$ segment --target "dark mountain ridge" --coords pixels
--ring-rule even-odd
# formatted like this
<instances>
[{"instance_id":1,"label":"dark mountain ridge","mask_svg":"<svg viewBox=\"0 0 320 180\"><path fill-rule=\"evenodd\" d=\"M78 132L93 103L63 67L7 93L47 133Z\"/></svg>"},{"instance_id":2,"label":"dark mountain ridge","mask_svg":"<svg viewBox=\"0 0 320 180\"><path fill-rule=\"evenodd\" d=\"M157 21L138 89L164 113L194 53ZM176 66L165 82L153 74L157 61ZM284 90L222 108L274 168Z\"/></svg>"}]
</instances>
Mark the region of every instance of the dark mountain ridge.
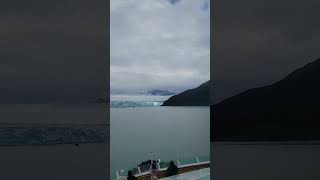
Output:
<instances>
[{"instance_id":1,"label":"dark mountain ridge","mask_svg":"<svg viewBox=\"0 0 320 180\"><path fill-rule=\"evenodd\" d=\"M211 140L216 141L278 141L301 140L320 140L320 128L319 124L320 116L320 59L319 59L305 66L294 71L283 79L271 85L259 88L250 89L237 95L227 99L211 107Z\"/></svg>"},{"instance_id":2,"label":"dark mountain ridge","mask_svg":"<svg viewBox=\"0 0 320 180\"><path fill-rule=\"evenodd\" d=\"M207 81L196 88L184 91L184 92L178 94L171 97L166 101L163 104L163 106L209 106L210 104L210 81Z\"/></svg>"}]
</instances>

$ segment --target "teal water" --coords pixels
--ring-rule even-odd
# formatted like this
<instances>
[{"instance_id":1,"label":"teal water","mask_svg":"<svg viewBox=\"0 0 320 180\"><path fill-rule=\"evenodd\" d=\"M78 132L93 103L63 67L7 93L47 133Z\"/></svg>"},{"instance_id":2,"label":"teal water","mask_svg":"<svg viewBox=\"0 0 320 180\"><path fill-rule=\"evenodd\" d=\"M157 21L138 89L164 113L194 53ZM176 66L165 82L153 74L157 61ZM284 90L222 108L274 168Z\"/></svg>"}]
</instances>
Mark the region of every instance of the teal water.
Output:
<instances>
[{"instance_id":1,"label":"teal water","mask_svg":"<svg viewBox=\"0 0 320 180\"><path fill-rule=\"evenodd\" d=\"M84 143L105 143L108 137L107 134L107 128L104 126L95 126L73 127L0 127L0 145L54 145L61 144Z\"/></svg>"},{"instance_id":2,"label":"teal water","mask_svg":"<svg viewBox=\"0 0 320 180\"><path fill-rule=\"evenodd\" d=\"M210 175L207 175L209 176L202 177L196 180L210 180Z\"/></svg>"},{"instance_id":3,"label":"teal water","mask_svg":"<svg viewBox=\"0 0 320 180\"><path fill-rule=\"evenodd\" d=\"M106 143L109 135L109 128L106 121L107 117L106 105L101 103L102 104L95 103L73 104L53 103L51 104L0 104L0 146L7 145L21 146L30 145L53 145L79 143Z\"/></svg>"},{"instance_id":4,"label":"teal water","mask_svg":"<svg viewBox=\"0 0 320 180\"><path fill-rule=\"evenodd\" d=\"M209 107L165 107L160 106L156 107L124 108L111 108L110 111L110 143L111 147L110 151L111 165L110 173L111 175L110 179L114 179L116 170L127 170L135 167L143 161L147 160L153 157L165 161L176 160L178 159L187 162L195 156L206 157L210 157L210 111ZM152 156L150 152L154 152Z\"/></svg>"}]
</instances>

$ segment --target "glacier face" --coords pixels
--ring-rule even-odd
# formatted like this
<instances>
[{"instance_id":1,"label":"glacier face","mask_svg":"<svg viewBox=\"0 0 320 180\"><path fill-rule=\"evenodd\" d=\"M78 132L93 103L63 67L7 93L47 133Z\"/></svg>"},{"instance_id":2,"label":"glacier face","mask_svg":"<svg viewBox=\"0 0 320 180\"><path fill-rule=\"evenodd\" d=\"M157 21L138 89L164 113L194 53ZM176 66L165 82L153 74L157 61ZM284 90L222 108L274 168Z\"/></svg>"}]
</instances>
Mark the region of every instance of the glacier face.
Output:
<instances>
[{"instance_id":1,"label":"glacier face","mask_svg":"<svg viewBox=\"0 0 320 180\"><path fill-rule=\"evenodd\" d=\"M113 108L129 108L148 107L154 107L161 106L165 100L166 100L171 96L157 96L142 94L132 94L130 95L126 94L120 94L116 95L110 95L110 107Z\"/></svg>"},{"instance_id":2,"label":"glacier face","mask_svg":"<svg viewBox=\"0 0 320 180\"><path fill-rule=\"evenodd\" d=\"M128 108L145 107L152 107L161 106L163 102L159 101L111 101L110 103L110 107L113 108Z\"/></svg>"}]
</instances>

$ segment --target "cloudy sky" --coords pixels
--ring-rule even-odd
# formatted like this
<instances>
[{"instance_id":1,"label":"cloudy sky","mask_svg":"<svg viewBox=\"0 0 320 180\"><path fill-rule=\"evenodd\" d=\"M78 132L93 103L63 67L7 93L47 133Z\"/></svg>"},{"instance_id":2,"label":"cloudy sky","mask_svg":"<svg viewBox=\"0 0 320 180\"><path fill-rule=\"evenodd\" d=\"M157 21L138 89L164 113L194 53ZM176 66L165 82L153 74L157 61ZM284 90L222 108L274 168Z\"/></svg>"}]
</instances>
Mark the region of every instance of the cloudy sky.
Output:
<instances>
[{"instance_id":1,"label":"cloudy sky","mask_svg":"<svg viewBox=\"0 0 320 180\"><path fill-rule=\"evenodd\" d=\"M320 39L320 24L319 20L320 14L320 1L316 0L301 1L291 0L222 0L214 2L213 21L213 27L214 51L212 63L212 71L211 78L214 84L213 96L216 102L234 95L251 88L259 87L271 84L283 78L295 69L303 66L307 63L315 60L320 57L319 45Z\"/></svg>"},{"instance_id":2,"label":"cloudy sky","mask_svg":"<svg viewBox=\"0 0 320 180\"><path fill-rule=\"evenodd\" d=\"M111 46L110 53L111 59L110 63L111 81L110 83L111 93L133 93L142 92L153 89L161 89L173 91L180 91L195 87L210 79L210 0L110 0L111 9L110 40Z\"/></svg>"},{"instance_id":3,"label":"cloudy sky","mask_svg":"<svg viewBox=\"0 0 320 180\"><path fill-rule=\"evenodd\" d=\"M1 0L0 5L0 80L1 84L0 89L0 103L46 103L54 101L68 101L72 102L85 101L97 97L102 97L105 93L107 85L106 79L108 72L108 55L106 51L108 43L107 35L108 35L106 14L107 14L106 1L102 0L89 1L85 0L33 0L29 1L21 0Z\"/></svg>"}]
</instances>

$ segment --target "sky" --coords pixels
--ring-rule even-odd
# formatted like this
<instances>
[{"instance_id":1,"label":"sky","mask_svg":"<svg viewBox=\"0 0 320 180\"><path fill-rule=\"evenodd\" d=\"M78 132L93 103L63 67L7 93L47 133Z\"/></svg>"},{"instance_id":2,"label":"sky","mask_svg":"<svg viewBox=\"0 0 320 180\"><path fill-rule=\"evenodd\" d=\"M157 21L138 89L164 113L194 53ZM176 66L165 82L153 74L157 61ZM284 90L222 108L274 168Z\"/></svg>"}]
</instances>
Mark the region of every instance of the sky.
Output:
<instances>
[{"instance_id":1,"label":"sky","mask_svg":"<svg viewBox=\"0 0 320 180\"><path fill-rule=\"evenodd\" d=\"M249 89L268 85L280 80L297 68L301 67L308 63L313 61L320 57L319 45L320 39L320 24L319 20L320 14L320 1L316 0L301 1L293 0L225 0L221 1L215 1L213 15L213 55L211 77L213 84L213 98L216 103L246 90Z\"/></svg>"},{"instance_id":2,"label":"sky","mask_svg":"<svg viewBox=\"0 0 320 180\"><path fill-rule=\"evenodd\" d=\"M110 31L110 72L111 80L110 85L111 93L136 93L145 92L154 89L160 89L178 92L195 87L209 80L210 76L210 0L110 0L110 6L111 10Z\"/></svg>"},{"instance_id":3,"label":"sky","mask_svg":"<svg viewBox=\"0 0 320 180\"><path fill-rule=\"evenodd\" d=\"M86 102L92 98L101 97L105 95L107 84L106 78L108 73L108 56L107 52L109 39L107 37L106 2L102 0L89 1L81 0L33 0L29 1L21 0L1 0L0 5L0 80L1 84L0 89L0 103L45 103L57 101L82 102Z\"/></svg>"}]
</instances>

